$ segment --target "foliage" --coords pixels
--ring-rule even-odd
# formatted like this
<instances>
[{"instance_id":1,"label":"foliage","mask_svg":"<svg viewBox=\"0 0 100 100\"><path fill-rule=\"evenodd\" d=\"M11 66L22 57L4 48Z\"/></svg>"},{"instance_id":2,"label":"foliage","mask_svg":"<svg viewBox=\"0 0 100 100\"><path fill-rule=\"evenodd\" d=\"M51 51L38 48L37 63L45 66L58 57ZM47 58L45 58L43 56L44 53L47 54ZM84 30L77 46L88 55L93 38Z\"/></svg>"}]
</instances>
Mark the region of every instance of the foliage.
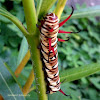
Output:
<instances>
[{"instance_id":1,"label":"foliage","mask_svg":"<svg viewBox=\"0 0 100 100\"><path fill-rule=\"evenodd\" d=\"M74 18L70 20L61 28L62 30L71 31L77 31L82 30L80 33L76 34L67 34L69 35L63 34L58 34L58 37L64 38L65 40L68 35L70 38L70 40L68 42L64 43L60 43L58 42L59 65L59 69L61 72L61 76L63 75L62 73L74 67L76 68L89 64L96 63L100 62L100 38L99 31L100 33L99 26L100 28L100 23L98 20L98 19L91 17L87 17L88 15L88 14L84 16L88 18L74 19ZM11 70L15 70L20 62L24 56L27 50L28 49L27 44L22 33L21 32L11 21L0 15L0 58L10 66ZM58 92L49 96L49 100L66 100L66 98L69 100L99 100L100 98L99 92L100 90L100 73L96 73L98 74L90 75L92 76L86 78L82 78L79 80L74 81L69 83L66 83L66 80L63 82L61 86L64 91L72 96L72 99L69 98L64 96ZM4 7L5 8L11 13L14 15L26 26L26 24L24 18L24 11L20 0L11 1L1 0L0 6ZM17 81L20 83L21 87L23 87L27 79L32 68L31 62L30 59L28 63L22 72L16 82L17 84ZM35 88L28 94L31 96L26 96L26 100L34 100L32 99L37 100L37 95L35 89ZM85 7L85 11L84 8L80 11L86 12L92 12L91 16L95 14L92 11L99 9L100 9L100 6L98 6L91 9L92 8L89 9L90 11ZM62 16L65 16L71 12L70 7L66 6L62 14ZM81 10L81 7L77 6L79 10L78 9L75 13ZM36 87L35 82L33 82L32 87ZM100 12L97 11L96 15L99 15L100 13ZM78 18L80 17L83 15L79 15L75 17ZM20 47L21 41L23 45ZM6 4L9 3L10 5L10 7ZM3 63L1 62L0 62L1 65ZM38 0L37 0L35 1L40 1ZM63 19L63 17L60 18ZM1 68L0 71L1 73ZM22 40L23 38L23 42ZM24 49L24 53L23 51ZM0 93L1 95L1 91Z\"/></svg>"},{"instance_id":2,"label":"foliage","mask_svg":"<svg viewBox=\"0 0 100 100\"><path fill-rule=\"evenodd\" d=\"M58 46L59 56L61 60L60 66L64 67L64 68L68 66L73 66L78 67L85 64L89 64L93 62L99 62L100 60L100 49L99 51L100 47L100 34L99 36L100 29L99 31L100 24L96 19L92 17L93 18L88 17L90 18L78 19L73 19L68 21L61 29L68 31L77 31L81 30L82 31L77 34L68 34L69 38L70 36L70 41L67 42L69 43L59 43L58 41ZM66 39L67 35L62 34L58 34L59 37ZM66 15L66 13L63 13L63 15ZM66 60L64 60L65 58ZM65 61L67 60L67 62Z\"/></svg>"},{"instance_id":3,"label":"foliage","mask_svg":"<svg viewBox=\"0 0 100 100\"><path fill-rule=\"evenodd\" d=\"M20 89L18 85L19 85L17 81L16 82L14 81L16 80L12 79L16 77L11 73L13 75L11 76L9 72L12 72L11 71L8 66L3 64L3 63L0 58L0 87L1 85L0 89L0 93L4 98L5 99L12 100L16 99L14 100L20 100L18 99L25 100L24 96L23 95L21 90ZM21 97L19 96L15 96L18 95L22 95Z\"/></svg>"}]
</instances>

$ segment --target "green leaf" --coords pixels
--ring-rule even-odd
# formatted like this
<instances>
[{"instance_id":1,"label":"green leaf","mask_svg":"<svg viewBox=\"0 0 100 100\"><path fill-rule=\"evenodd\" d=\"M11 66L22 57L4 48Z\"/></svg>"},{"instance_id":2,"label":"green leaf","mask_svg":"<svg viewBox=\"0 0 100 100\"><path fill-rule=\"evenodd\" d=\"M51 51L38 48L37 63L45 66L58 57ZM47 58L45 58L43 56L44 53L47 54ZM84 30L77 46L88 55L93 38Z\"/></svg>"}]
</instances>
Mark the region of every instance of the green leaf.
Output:
<instances>
[{"instance_id":1,"label":"green leaf","mask_svg":"<svg viewBox=\"0 0 100 100\"><path fill-rule=\"evenodd\" d=\"M26 35L28 35L29 34L25 28L22 24L16 17L11 14L6 10L4 8L0 7L0 15L2 15L10 20L15 24L16 24L17 27Z\"/></svg>"},{"instance_id":2,"label":"green leaf","mask_svg":"<svg viewBox=\"0 0 100 100\"><path fill-rule=\"evenodd\" d=\"M4 0L0 0L2 3L6 1Z\"/></svg>"},{"instance_id":3,"label":"green leaf","mask_svg":"<svg viewBox=\"0 0 100 100\"><path fill-rule=\"evenodd\" d=\"M40 20L42 16L43 17L48 11L57 0L43 0L40 10L39 14L39 18Z\"/></svg>"},{"instance_id":4,"label":"green leaf","mask_svg":"<svg viewBox=\"0 0 100 100\"><path fill-rule=\"evenodd\" d=\"M28 50L28 45L27 41L25 37L23 37L23 38L20 49L18 56L17 65L18 66L27 52Z\"/></svg>"},{"instance_id":5,"label":"green leaf","mask_svg":"<svg viewBox=\"0 0 100 100\"><path fill-rule=\"evenodd\" d=\"M91 75L99 71L100 71L100 63L93 63L95 64L91 64L84 66L76 68L74 68L62 71L61 73L60 71L60 78L62 82L64 80L68 82L76 80L81 78L84 77Z\"/></svg>"},{"instance_id":6,"label":"green leaf","mask_svg":"<svg viewBox=\"0 0 100 100\"><path fill-rule=\"evenodd\" d=\"M100 16L100 5L97 6L85 8L83 8L79 10L75 10L75 11L71 18L74 18L72 19L77 18L91 17ZM61 19L66 19L64 18L68 17L68 15L66 16L61 17Z\"/></svg>"},{"instance_id":7,"label":"green leaf","mask_svg":"<svg viewBox=\"0 0 100 100\"><path fill-rule=\"evenodd\" d=\"M17 78L16 77L14 73L11 69L10 66L8 66L5 62L4 64L5 66L12 76L18 85L19 85L19 86L21 90L21 86L20 83L19 83Z\"/></svg>"},{"instance_id":8,"label":"green leaf","mask_svg":"<svg viewBox=\"0 0 100 100\"><path fill-rule=\"evenodd\" d=\"M90 100L99 100L100 98L100 97L97 96L97 91L95 90L90 88L89 90L88 88L88 92Z\"/></svg>"},{"instance_id":9,"label":"green leaf","mask_svg":"<svg viewBox=\"0 0 100 100\"><path fill-rule=\"evenodd\" d=\"M4 65L1 59L0 60L0 94L3 96L4 100L25 100L25 99L18 85L15 80L11 75L9 71L11 70L8 71L7 66Z\"/></svg>"},{"instance_id":10,"label":"green leaf","mask_svg":"<svg viewBox=\"0 0 100 100\"><path fill-rule=\"evenodd\" d=\"M92 81L90 82L93 83L96 88L97 86L97 89L100 89L100 77L95 78L97 77L93 77L88 80Z\"/></svg>"},{"instance_id":11,"label":"green leaf","mask_svg":"<svg viewBox=\"0 0 100 100\"><path fill-rule=\"evenodd\" d=\"M27 95L31 95L29 96L24 97L26 98L26 100L38 100L38 97L36 92L35 91L32 91ZM33 98L34 98L35 99L33 99Z\"/></svg>"},{"instance_id":12,"label":"green leaf","mask_svg":"<svg viewBox=\"0 0 100 100\"><path fill-rule=\"evenodd\" d=\"M4 45L4 40L3 36L0 36L0 54L2 50Z\"/></svg>"},{"instance_id":13,"label":"green leaf","mask_svg":"<svg viewBox=\"0 0 100 100\"><path fill-rule=\"evenodd\" d=\"M82 100L78 98L81 97L81 92L77 89L73 90L75 89L68 88L72 86L72 84L70 83L66 83L66 82L62 84L61 83L61 88L66 94L71 96L72 97L71 99L68 95L67 97L63 95L59 92L54 93L48 96L49 100Z\"/></svg>"}]
</instances>

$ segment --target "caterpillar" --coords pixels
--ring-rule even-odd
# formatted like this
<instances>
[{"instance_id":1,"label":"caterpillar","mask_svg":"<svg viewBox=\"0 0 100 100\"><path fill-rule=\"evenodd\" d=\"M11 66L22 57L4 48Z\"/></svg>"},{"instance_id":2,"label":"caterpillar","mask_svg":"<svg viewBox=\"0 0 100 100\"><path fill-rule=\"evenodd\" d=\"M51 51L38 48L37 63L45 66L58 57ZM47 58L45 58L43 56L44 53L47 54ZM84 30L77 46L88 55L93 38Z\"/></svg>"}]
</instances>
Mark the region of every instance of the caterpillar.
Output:
<instances>
[{"instance_id":1,"label":"caterpillar","mask_svg":"<svg viewBox=\"0 0 100 100\"><path fill-rule=\"evenodd\" d=\"M59 26L60 28L64 23L68 21L72 15L74 11L74 9L71 5L72 9L72 11L70 15L65 20L60 23L59 24L59 20L58 18L54 13L50 13L46 14L46 16L42 18L44 19L40 21L40 20L38 21L42 24L39 26L38 24L37 27L39 28L40 32L40 47L41 45L40 50L42 59L43 67L45 78L47 85L47 92L45 93L50 94L51 94L55 92L60 91L63 95L68 96L70 96L66 94L61 90L60 85L60 83L61 85L59 76L58 63L58 58L57 45L57 41L64 42L64 41L68 41L69 39L69 38L66 40L62 40L64 39L57 38L57 34L60 33L79 33L77 32L68 32L61 30L59 30Z\"/></svg>"}]
</instances>

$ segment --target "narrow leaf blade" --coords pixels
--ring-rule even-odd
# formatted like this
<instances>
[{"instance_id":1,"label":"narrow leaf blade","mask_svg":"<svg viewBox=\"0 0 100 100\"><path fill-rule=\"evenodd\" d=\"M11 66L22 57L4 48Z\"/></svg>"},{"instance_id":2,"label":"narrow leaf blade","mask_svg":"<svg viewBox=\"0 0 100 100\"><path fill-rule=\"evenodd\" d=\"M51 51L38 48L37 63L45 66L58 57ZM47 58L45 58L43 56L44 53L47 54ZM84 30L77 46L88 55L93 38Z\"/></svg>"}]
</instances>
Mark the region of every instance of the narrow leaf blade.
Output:
<instances>
[{"instance_id":1,"label":"narrow leaf blade","mask_svg":"<svg viewBox=\"0 0 100 100\"><path fill-rule=\"evenodd\" d=\"M76 68L68 69L70 70L65 70L62 72L60 72L60 77L61 81L66 80L63 82L67 81L68 82L80 79L80 78L88 76L93 74L99 71L100 71L100 63L96 63L92 64L80 67Z\"/></svg>"},{"instance_id":2,"label":"narrow leaf blade","mask_svg":"<svg viewBox=\"0 0 100 100\"><path fill-rule=\"evenodd\" d=\"M98 6L90 7L77 10L75 10L75 11L71 18L73 19L78 18L82 18L91 17L100 16L100 5ZM61 19L64 19L68 17L68 15L66 16L61 17Z\"/></svg>"}]
</instances>

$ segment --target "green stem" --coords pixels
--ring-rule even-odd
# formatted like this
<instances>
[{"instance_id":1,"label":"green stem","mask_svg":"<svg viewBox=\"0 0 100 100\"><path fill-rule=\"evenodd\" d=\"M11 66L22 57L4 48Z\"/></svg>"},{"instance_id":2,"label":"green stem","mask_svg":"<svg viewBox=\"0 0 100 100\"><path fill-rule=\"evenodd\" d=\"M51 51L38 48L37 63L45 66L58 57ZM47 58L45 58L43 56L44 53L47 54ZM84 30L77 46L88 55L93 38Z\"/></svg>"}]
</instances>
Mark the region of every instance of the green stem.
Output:
<instances>
[{"instance_id":1,"label":"green stem","mask_svg":"<svg viewBox=\"0 0 100 100\"><path fill-rule=\"evenodd\" d=\"M27 39L31 53L31 58L34 65L33 67L35 78L37 90L38 95L39 99L40 100L47 100L46 90L44 78L44 74L42 70L42 63L40 59L40 52L37 48L37 47L39 43L39 36L36 34L40 34L38 32L38 30L36 30L36 21L37 23L36 13L35 9L34 0L22 0L23 4L24 10L26 21L27 26L28 30L28 31L31 35L28 36Z\"/></svg>"},{"instance_id":2,"label":"green stem","mask_svg":"<svg viewBox=\"0 0 100 100\"><path fill-rule=\"evenodd\" d=\"M60 17L66 4L67 0L58 0L57 6L56 7L54 11L54 12L58 17L60 20Z\"/></svg>"},{"instance_id":3,"label":"green stem","mask_svg":"<svg viewBox=\"0 0 100 100\"><path fill-rule=\"evenodd\" d=\"M37 16L38 16L42 3L43 0L38 0L37 3Z\"/></svg>"},{"instance_id":4,"label":"green stem","mask_svg":"<svg viewBox=\"0 0 100 100\"><path fill-rule=\"evenodd\" d=\"M25 28L19 20L14 16L6 10L4 8L0 7L0 15L1 15L7 18L13 22L21 31L22 33L23 31L23 33L27 38L28 33L29 34Z\"/></svg>"},{"instance_id":5,"label":"green stem","mask_svg":"<svg viewBox=\"0 0 100 100\"><path fill-rule=\"evenodd\" d=\"M27 26L27 29L30 34L35 34L36 25L37 21L36 12L34 2L34 0L22 0L23 5L24 9L26 22Z\"/></svg>"},{"instance_id":6,"label":"green stem","mask_svg":"<svg viewBox=\"0 0 100 100\"><path fill-rule=\"evenodd\" d=\"M42 64L40 60L40 52L37 48L37 47L39 43L39 41L37 37L30 37L29 39L28 37L28 42L30 46L31 56L32 60L34 64L33 68L34 70L35 79L36 83L37 91L39 99L40 100L47 100L46 89L45 85L46 87L44 80L44 75L42 69Z\"/></svg>"}]
</instances>

